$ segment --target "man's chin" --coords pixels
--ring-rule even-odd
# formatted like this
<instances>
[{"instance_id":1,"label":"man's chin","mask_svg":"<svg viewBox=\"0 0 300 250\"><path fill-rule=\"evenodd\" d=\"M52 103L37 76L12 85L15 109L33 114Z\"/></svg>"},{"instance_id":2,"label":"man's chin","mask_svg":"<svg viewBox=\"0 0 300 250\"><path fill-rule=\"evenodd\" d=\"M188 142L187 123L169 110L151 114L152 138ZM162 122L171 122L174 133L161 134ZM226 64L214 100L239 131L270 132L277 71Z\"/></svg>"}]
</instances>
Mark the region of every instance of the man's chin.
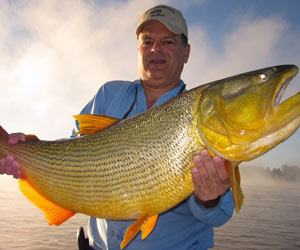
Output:
<instances>
[{"instance_id":1,"label":"man's chin","mask_svg":"<svg viewBox=\"0 0 300 250\"><path fill-rule=\"evenodd\" d=\"M151 75L149 79L150 80L156 81L159 82L160 81L161 82L165 82L166 77L167 79L166 75L152 74Z\"/></svg>"},{"instance_id":2,"label":"man's chin","mask_svg":"<svg viewBox=\"0 0 300 250\"><path fill-rule=\"evenodd\" d=\"M150 73L149 75L151 78L152 79L158 80L163 78L167 77L168 73L167 75L166 70L158 69L154 69L149 72Z\"/></svg>"}]
</instances>

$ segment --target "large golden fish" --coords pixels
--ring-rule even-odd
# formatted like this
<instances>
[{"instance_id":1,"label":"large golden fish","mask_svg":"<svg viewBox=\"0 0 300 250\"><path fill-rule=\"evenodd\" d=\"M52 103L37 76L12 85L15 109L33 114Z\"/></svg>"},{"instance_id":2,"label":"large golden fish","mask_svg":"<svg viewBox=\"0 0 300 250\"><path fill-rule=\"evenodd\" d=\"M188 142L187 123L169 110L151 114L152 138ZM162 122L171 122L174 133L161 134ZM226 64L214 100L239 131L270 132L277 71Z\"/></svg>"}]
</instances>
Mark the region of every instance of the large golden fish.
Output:
<instances>
[{"instance_id":1,"label":"large golden fish","mask_svg":"<svg viewBox=\"0 0 300 250\"><path fill-rule=\"evenodd\" d=\"M218 155L232 162L227 168L231 181L236 210L240 209L243 199L238 168L238 163L256 158L286 139L294 133L300 124L300 92L280 104L280 98L289 81L298 73L298 67L291 65L282 65L258 70L217 81L195 88L143 113L122 121L110 117L87 115L75 116L81 125L81 133L88 135L62 141L29 140L13 146L7 144L7 134L0 126L0 156L13 155L20 163L24 178L20 182L20 188L26 197L43 210L50 224L60 224L75 213L83 213L94 217L119 220L138 219L127 231L121 246L123 248L140 229L144 239L151 232L156 223L157 215L175 206L190 195L194 188L190 171L194 167L193 156L205 148L213 155Z\"/></svg>"}]
</instances>

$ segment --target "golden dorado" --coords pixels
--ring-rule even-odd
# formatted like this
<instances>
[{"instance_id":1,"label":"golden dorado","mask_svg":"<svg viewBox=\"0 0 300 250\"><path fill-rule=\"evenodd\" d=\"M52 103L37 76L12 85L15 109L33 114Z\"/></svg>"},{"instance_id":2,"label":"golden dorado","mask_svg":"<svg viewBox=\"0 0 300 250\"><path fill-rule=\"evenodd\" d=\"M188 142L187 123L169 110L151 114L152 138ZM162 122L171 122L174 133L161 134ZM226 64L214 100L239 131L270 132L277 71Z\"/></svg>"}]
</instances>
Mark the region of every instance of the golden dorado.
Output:
<instances>
[{"instance_id":1,"label":"golden dorado","mask_svg":"<svg viewBox=\"0 0 300 250\"><path fill-rule=\"evenodd\" d=\"M238 165L241 161L249 161L263 154L292 135L300 125L300 92L281 103L280 100L288 83L299 72L295 65L283 65L253 71L203 85L188 91L156 107L130 118L123 120L102 116L86 115L74 116L80 123L80 133L86 136L60 141L49 141L35 140L33 136L28 136L26 141L12 146L7 143L7 133L0 126L0 156L13 155L21 164L23 177L20 181L20 189L27 198L44 211L49 223L58 225L76 213L83 213L94 217L119 220L138 219L135 223L127 229L121 248L125 247L138 231L142 230L142 239L146 238L156 225L157 215L173 207L188 197L195 190L190 172L194 165L193 156L205 148L213 155L218 155L232 162L227 168L230 178L236 211L240 209L244 196L241 189Z\"/></svg>"}]
</instances>

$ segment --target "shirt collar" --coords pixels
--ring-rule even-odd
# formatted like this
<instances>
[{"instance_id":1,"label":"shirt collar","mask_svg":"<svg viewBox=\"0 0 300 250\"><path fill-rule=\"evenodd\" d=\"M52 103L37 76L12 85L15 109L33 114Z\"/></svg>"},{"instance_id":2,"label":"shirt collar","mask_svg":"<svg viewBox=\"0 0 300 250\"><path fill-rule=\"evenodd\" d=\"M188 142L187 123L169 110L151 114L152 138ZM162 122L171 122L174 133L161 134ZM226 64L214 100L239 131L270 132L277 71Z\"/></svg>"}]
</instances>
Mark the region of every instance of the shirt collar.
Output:
<instances>
[{"instance_id":1,"label":"shirt collar","mask_svg":"<svg viewBox=\"0 0 300 250\"><path fill-rule=\"evenodd\" d=\"M160 97L153 106L154 107L166 101L167 101L172 98L177 96L179 93L182 87L185 85L183 81L181 79L179 85L179 86L173 89L168 92L167 92ZM187 89L184 89L184 93L186 90Z\"/></svg>"},{"instance_id":2,"label":"shirt collar","mask_svg":"<svg viewBox=\"0 0 300 250\"><path fill-rule=\"evenodd\" d=\"M134 81L133 85L137 88L137 96L135 113L139 113L143 112L147 110L147 106L146 99L143 86L142 87L141 79L137 79L139 80ZM184 85L185 87L184 81L180 80L179 86L162 95L156 102L153 106L153 107L157 106L162 103L169 100L170 99L177 96L181 90ZM186 92L186 89L184 88L183 92Z\"/></svg>"}]
</instances>

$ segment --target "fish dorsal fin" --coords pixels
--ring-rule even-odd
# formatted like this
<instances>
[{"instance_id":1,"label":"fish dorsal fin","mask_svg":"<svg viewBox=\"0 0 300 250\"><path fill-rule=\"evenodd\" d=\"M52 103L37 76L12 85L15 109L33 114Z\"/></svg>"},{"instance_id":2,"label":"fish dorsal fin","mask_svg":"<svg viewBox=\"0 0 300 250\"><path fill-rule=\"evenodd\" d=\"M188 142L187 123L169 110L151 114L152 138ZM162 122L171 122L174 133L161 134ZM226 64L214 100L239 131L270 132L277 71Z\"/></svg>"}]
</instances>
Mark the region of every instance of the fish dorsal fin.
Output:
<instances>
[{"instance_id":1,"label":"fish dorsal fin","mask_svg":"<svg viewBox=\"0 0 300 250\"><path fill-rule=\"evenodd\" d=\"M73 117L79 122L79 132L76 133L78 134L82 134L89 135L94 134L115 123L119 121L119 119L102 115L82 114L78 115L74 115Z\"/></svg>"},{"instance_id":2,"label":"fish dorsal fin","mask_svg":"<svg viewBox=\"0 0 300 250\"><path fill-rule=\"evenodd\" d=\"M76 213L72 211L62 207L50 201L41 194L25 179L21 179L20 181L19 179L19 187L21 191L27 199L29 199L32 203L43 211L47 220L49 225L55 225L57 226L67 220L75 214Z\"/></svg>"},{"instance_id":3,"label":"fish dorsal fin","mask_svg":"<svg viewBox=\"0 0 300 250\"><path fill-rule=\"evenodd\" d=\"M139 219L130 226L128 227L126 231L122 242L120 247L121 247L122 250L136 235L141 229L142 233L142 240L144 240L153 230L155 226L158 216L159 215L155 215L150 217L149 216L145 216Z\"/></svg>"},{"instance_id":4,"label":"fish dorsal fin","mask_svg":"<svg viewBox=\"0 0 300 250\"><path fill-rule=\"evenodd\" d=\"M230 179L231 187L233 195L234 202L236 213L237 211L238 213L242 206L244 198L244 196L243 192L241 188L240 177L239 168L238 164L235 164L231 162L226 162L226 169Z\"/></svg>"}]
</instances>

